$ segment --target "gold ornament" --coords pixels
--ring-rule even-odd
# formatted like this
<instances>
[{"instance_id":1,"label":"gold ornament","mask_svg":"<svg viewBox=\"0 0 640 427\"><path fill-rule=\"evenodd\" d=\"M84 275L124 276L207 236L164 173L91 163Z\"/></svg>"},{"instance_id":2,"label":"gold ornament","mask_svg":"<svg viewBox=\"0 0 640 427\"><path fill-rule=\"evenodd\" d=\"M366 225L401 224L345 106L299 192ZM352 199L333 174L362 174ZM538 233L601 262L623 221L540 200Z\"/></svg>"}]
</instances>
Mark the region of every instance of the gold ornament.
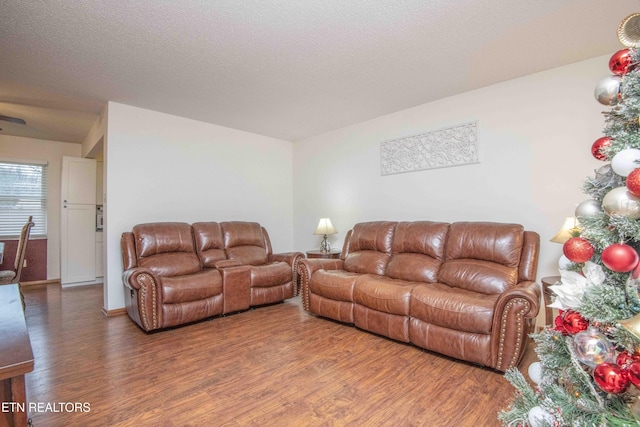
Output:
<instances>
[{"instance_id":1,"label":"gold ornament","mask_svg":"<svg viewBox=\"0 0 640 427\"><path fill-rule=\"evenodd\" d=\"M625 18L619 25L617 33L620 41L624 46L629 47L636 47L640 46L640 13L635 13Z\"/></svg>"},{"instance_id":2,"label":"gold ornament","mask_svg":"<svg viewBox=\"0 0 640 427\"><path fill-rule=\"evenodd\" d=\"M619 321L619 324L621 327L632 335L638 340L640 341L640 314L637 315L631 318Z\"/></svg>"}]
</instances>

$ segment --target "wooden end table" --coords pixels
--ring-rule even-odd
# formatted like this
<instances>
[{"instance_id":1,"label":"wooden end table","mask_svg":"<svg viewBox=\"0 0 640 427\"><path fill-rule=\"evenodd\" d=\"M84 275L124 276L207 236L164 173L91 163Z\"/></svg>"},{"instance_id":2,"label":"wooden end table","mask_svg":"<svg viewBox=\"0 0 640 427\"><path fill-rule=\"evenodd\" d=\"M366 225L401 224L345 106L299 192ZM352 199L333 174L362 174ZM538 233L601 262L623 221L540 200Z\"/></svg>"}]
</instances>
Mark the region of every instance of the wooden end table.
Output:
<instances>
[{"instance_id":1,"label":"wooden end table","mask_svg":"<svg viewBox=\"0 0 640 427\"><path fill-rule=\"evenodd\" d=\"M306 251L306 254L307 258L316 258L335 259L339 259L340 257L341 251L335 251L333 250L329 252L323 252L319 250L309 250L311 251Z\"/></svg>"},{"instance_id":2,"label":"wooden end table","mask_svg":"<svg viewBox=\"0 0 640 427\"><path fill-rule=\"evenodd\" d=\"M549 276L541 278L542 286L543 296L545 307L545 325L553 325L554 321L553 308L547 306L552 303L555 295L549 287L557 283L561 278L561 276Z\"/></svg>"}]
</instances>

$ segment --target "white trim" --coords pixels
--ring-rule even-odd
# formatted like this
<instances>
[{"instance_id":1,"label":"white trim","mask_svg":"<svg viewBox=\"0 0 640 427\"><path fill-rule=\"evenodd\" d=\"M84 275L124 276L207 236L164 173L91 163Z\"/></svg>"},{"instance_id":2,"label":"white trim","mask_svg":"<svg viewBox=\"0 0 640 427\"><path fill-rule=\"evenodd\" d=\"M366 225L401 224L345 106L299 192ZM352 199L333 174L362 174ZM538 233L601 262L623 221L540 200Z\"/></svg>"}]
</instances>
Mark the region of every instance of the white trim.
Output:
<instances>
[{"instance_id":1,"label":"white trim","mask_svg":"<svg viewBox=\"0 0 640 427\"><path fill-rule=\"evenodd\" d=\"M49 165L49 162L45 160L29 159L19 158L7 157L0 157L0 162L19 163L23 164L42 165Z\"/></svg>"}]
</instances>

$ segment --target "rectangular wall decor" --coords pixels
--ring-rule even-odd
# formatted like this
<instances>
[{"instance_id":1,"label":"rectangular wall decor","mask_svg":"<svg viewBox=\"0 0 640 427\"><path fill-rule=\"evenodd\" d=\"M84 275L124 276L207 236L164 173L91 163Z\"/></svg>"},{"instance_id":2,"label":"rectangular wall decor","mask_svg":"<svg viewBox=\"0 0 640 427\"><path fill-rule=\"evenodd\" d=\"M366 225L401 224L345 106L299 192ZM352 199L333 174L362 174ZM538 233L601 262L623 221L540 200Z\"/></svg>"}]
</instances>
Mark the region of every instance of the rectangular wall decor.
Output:
<instances>
[{"instance_id":1,"label":"rectangular wall decor","mask_svg":"<svg viewBox=\"0 0 640 427\"><path fill-rule=\"evenodd\" d=\"M477 140L477 122L468 123L389 141L382 142L380 147L381 153L381 175L386 175L430 169L473 164L479 164Z\"/></svg>"}]
</instances>

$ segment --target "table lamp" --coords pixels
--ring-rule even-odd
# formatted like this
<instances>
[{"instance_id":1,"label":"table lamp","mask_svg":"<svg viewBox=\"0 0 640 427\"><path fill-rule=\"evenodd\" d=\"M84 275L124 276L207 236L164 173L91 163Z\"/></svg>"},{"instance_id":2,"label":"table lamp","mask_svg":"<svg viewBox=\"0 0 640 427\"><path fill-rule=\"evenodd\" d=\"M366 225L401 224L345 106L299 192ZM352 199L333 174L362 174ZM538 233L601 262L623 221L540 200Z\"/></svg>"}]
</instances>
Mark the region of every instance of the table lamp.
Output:
<instances>
[{"instance_id":1,"label":"table lamp","mask_svg":"<svg viewBox=\"0 0 640 427\"><path fill-rule=\"evenodd\" d=\"M579 225L577 219L574 217L566 217L564 222L561 228L556 235L553 236L550 240L551 242L564 244L568 240L579 235L580 230L578 226Z\"/></svg>"},{"instance_id":2,"label":"table lamp","mask_svg":"<svg viewBox=\"0 0 640 427\"><path fill-rule=\"evenodd\" d=\"M328 234L336 234L337 232L333 226L329 218L321 218L315 231L313 234L316 235L324 235L320 247L320 251L323 253L329 253L331 249L327 237Z\"/></svg>"}]
</instances>

